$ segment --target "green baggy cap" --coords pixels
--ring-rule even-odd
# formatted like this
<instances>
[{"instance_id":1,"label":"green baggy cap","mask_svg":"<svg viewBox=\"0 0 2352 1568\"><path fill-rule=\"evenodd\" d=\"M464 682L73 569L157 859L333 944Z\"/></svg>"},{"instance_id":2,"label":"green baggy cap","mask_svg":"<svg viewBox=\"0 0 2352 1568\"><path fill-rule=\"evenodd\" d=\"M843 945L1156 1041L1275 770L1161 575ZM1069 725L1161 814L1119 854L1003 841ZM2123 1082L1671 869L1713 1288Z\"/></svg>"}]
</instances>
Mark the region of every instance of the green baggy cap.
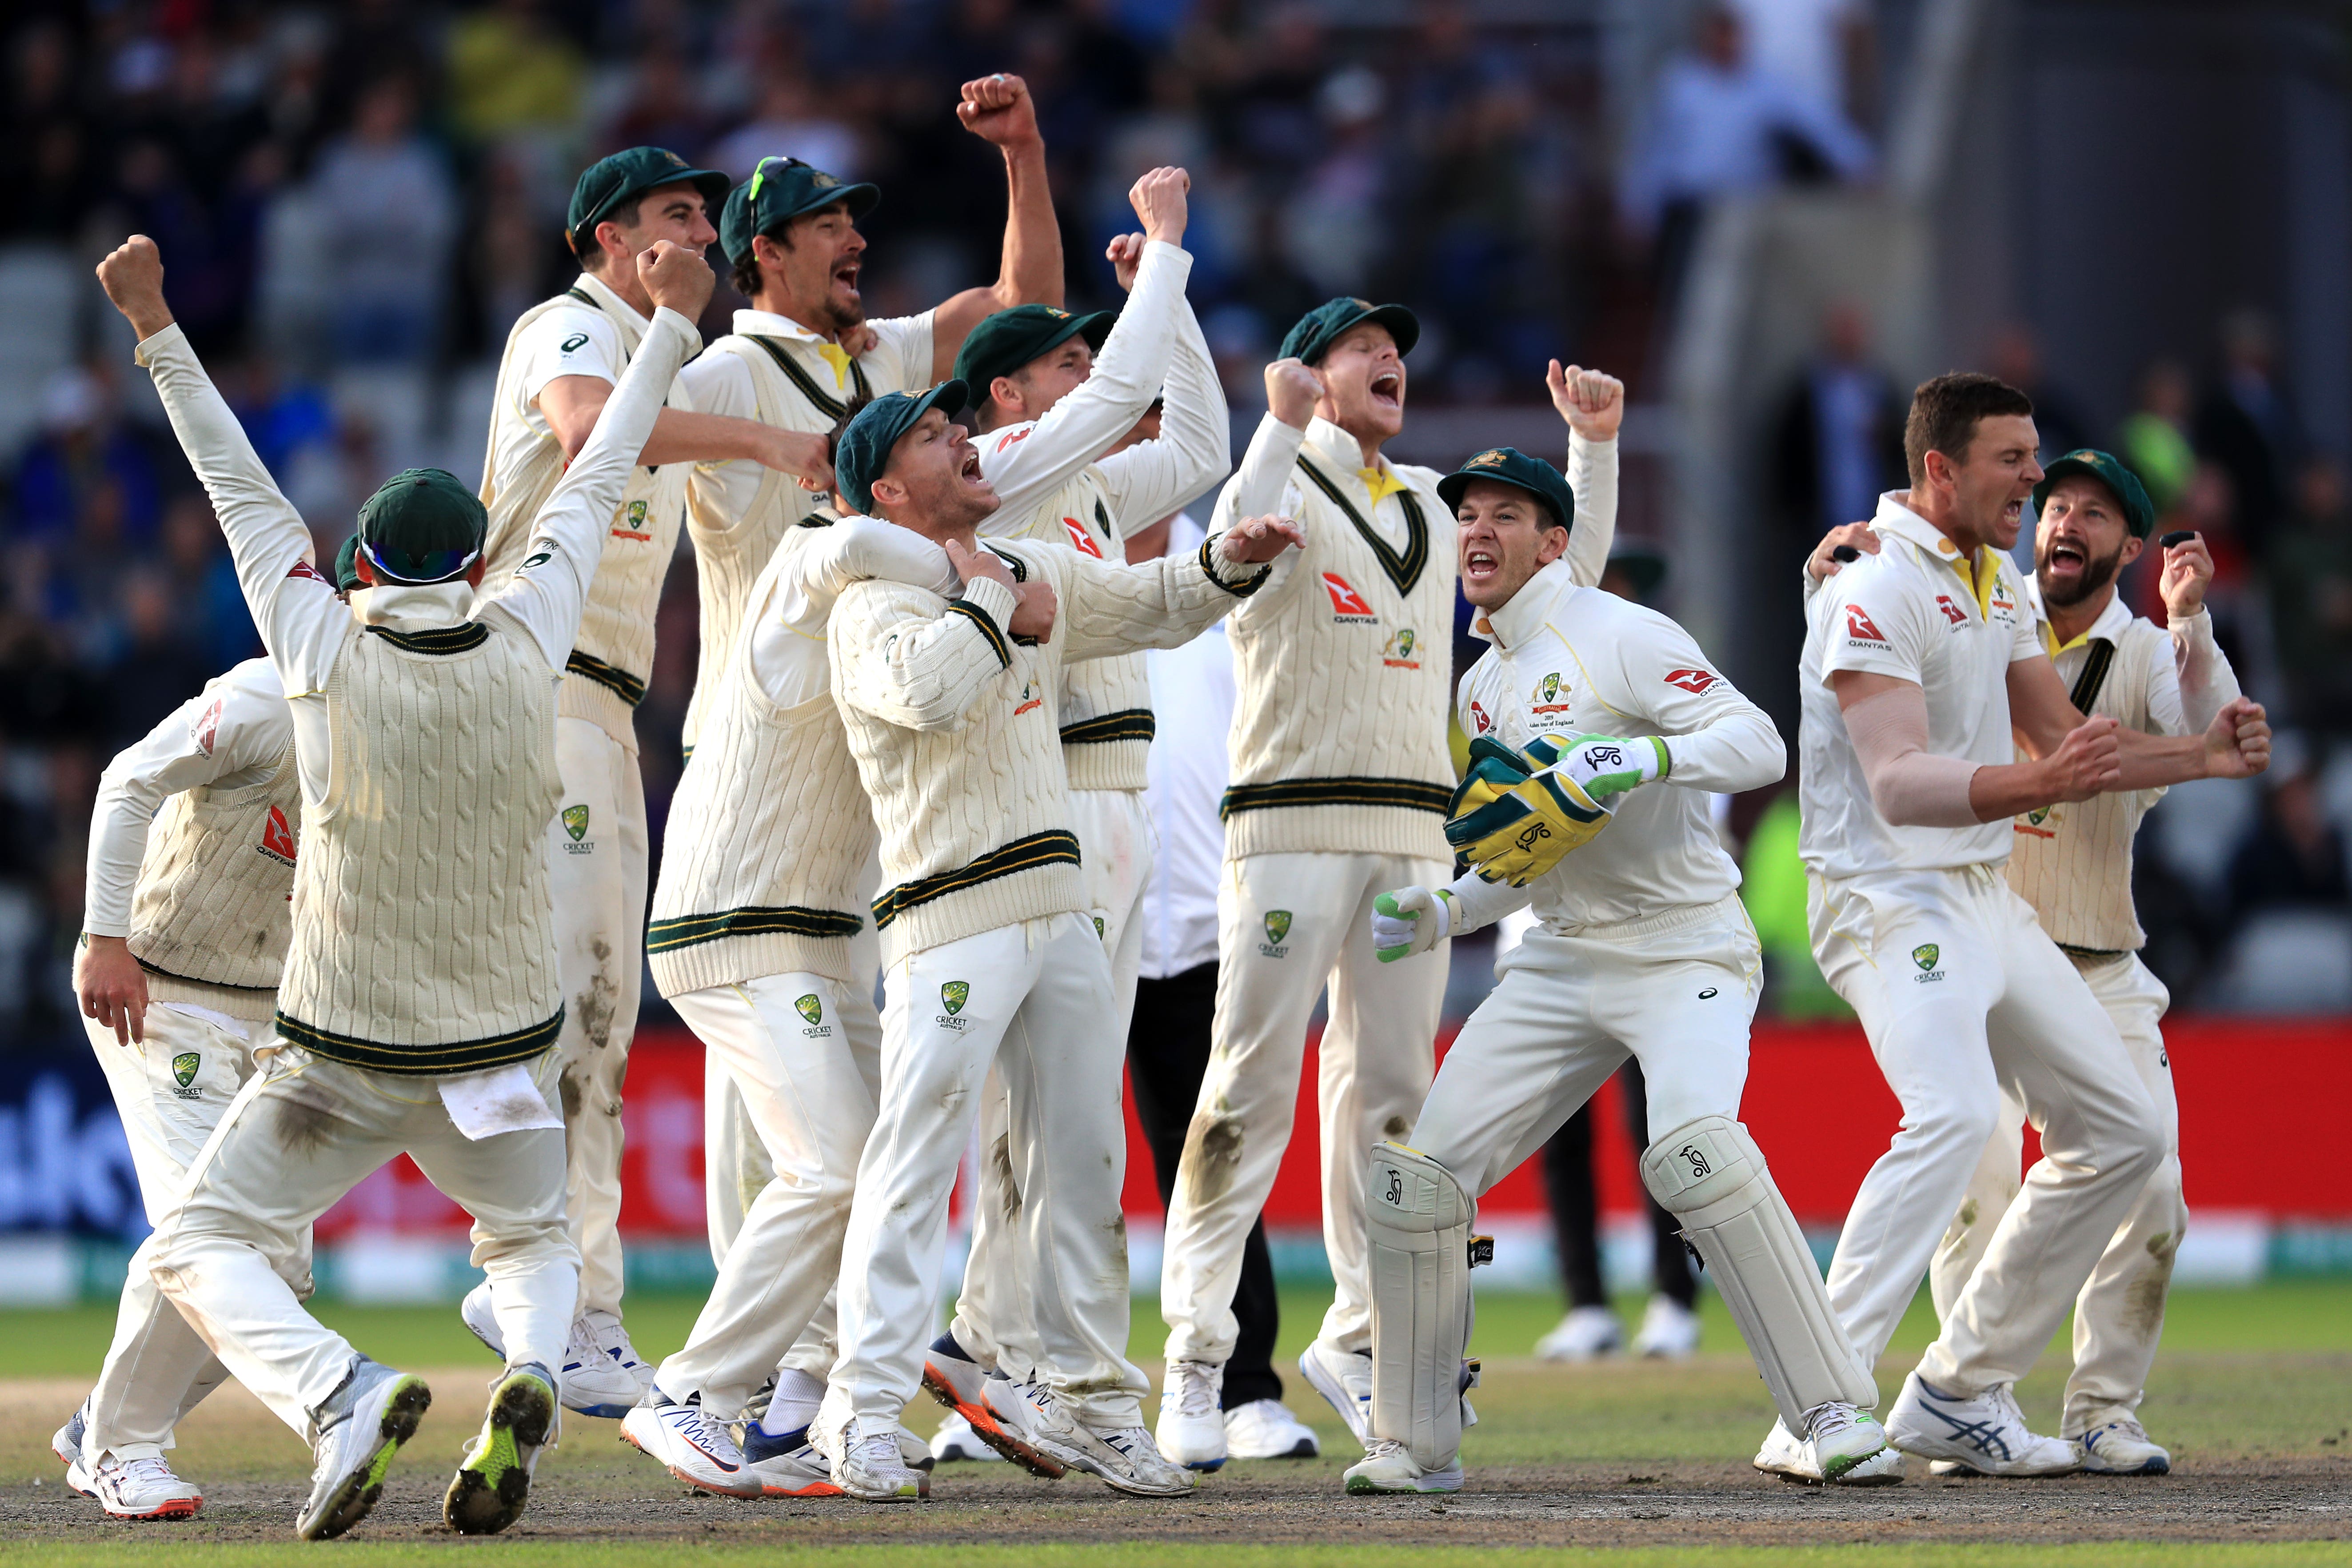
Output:
<instances>
[{"instance_id":1,"label":"green baggy cap","mask_svg":"<svg viewBox=\"0 0 2352 1568\"><path fill-rule=\"evenodd\" d=\"M1308 312L1286 334L1277 358L1297 358L1309 366L1318 363L1333 342L1351 328L1369 320L1387 327L1395 341L1400 355L1409 353L1418 340L1418 321L1412 310L1401 304L1378 305L1359 298L1339 297Z\"/></svg>"},{"instance_id":2,"label":"green baggy cap","mask_svg":"<svg viewBox=\"0 0 2352 1568\"><path fill-rule=\"evenodd\" d=\"M864 218L881 200L878 187L870 184L851 184L793 157L776 155L762 158L751 177L729 195L718 225L721 247L731 262L740 262L751 254L755 237L773 234L793 217L844 202L852 221Z\"/></svg>"},{"instance_id":3,"label":"green baggy cap","mask_svg":"<svg viewBox=\"0 0 2352 1568\"><path fill-rule=\"evenodd\" d=\"M936 406L950 418L964 406L967 395L966 384L950 378L919 396L898 393L884 394L863 406L838 437L834 465L838 493L853 512L872 515L871 482L885 470L894 444L929 411Z\"/></svg>"},{"instance_id":4,"label":"green baggy cap","mask_svg":"<svg viewBox=\"0 0 2352 1568\"><path fill-rule=\"evenodd\" d=\"M1439 480L1435 488L1449 508L1458 510L1463 495L1473 479L1496 480L1528 490L1549 509L1560 527L1573 528L1575 498L1562 473L1545 461L1527 455L1513 447L1490 448L1473 457L1454 473Z\"/></svg>"},{"instance_id":5,"label":"green baggy cap","mask_svg":"<svg viewBox=\"0 0 2352 1568\"><path fill-rule=\"evenodd\" d=\"M566 238L577 253L580 236L592 236L597 224L606 219L616 209L656 187L682 182L693 184L705 198L707 208L716 210L727 197L730 180L721 172L695 168L676 153L656 147L637 147L610 155L587 167L576 181L566 218Z\"/></svg>"},{"instance_id":6,"label":"green baggy cap","mask_svg":"<svg viewBox=\"0 0 2352 1568\"><path fill-rule=\"evenodd\" d=\"M2096 479L2113 492L2122 508L2131 534L2144 540L2154 531L2155 510L2139 479L2111 454L2098 449L2077 448L2051 462L2042 481L2033 489L2032 499L2038 514L2042 508L2048 492L2058 480L2071 474L2083 474Z\"/></svg>"},{"instance_id":7,"label":"green baggy cap","mask_svg":"<svg viewBox=\"0 0 2352 1568\"><path fill-rule=\"evenodd\" d=\"M983 401L994 378L1010 374L1055 349L1074 335L1082 335L1091 348L1099 351L1117 319L1113 311L1079 315L1040 304L1024 304L990 314L970 332L954 363L952 374Z\"/></svg>"},{"instance_id":8,"label":"green baggy cap","mask_svg":"<svg viewBox=\"0 0 2352 1568\"><path fill-rule=\"evenodd\" d=\"M474 492L445 469L411 468L393 476L359 509L356 549L363 551L379 584L415 585L437 584L460 578L480 556L487 531L487 511Z\"/></svg>"},{"instance_id":9,"label":"green baggy cap","mask_svg":"<svg viewBox=\"0 0 2352 1568\"><path fill-rule=\"evenodd\" d=\"M357 574L356 560L360 543L359 536L355 533L344 541L336 556L333 581L340 591L349 593L366 586Z\"/></svg>"}]
</instances>

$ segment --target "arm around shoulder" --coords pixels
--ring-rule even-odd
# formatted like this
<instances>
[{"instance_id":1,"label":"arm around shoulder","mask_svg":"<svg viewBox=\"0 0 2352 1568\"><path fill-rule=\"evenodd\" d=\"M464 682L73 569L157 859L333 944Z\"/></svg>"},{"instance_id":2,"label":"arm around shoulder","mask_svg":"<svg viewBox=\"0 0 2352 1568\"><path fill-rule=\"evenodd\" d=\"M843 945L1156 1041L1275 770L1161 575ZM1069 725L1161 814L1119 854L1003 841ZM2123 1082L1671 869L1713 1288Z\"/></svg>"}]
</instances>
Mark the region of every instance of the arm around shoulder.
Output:
<instances>
[{"instance_id":1,"label":"arm around shoulder","mask_svg":"<svg viewBox=\"0 0 2352 1568\"><path fill-rule=\"evenodd\" d=\"M1001 584L982 577L966 584L964 597L952 601L905 584L877 581L852 584L836 602L828 629L836 702L902 728L921 731L951 730L961 724L975 701L1011 663L1012 650L1005 626L1014 607L1014 594Z\"/></svg>"}]
</instances>

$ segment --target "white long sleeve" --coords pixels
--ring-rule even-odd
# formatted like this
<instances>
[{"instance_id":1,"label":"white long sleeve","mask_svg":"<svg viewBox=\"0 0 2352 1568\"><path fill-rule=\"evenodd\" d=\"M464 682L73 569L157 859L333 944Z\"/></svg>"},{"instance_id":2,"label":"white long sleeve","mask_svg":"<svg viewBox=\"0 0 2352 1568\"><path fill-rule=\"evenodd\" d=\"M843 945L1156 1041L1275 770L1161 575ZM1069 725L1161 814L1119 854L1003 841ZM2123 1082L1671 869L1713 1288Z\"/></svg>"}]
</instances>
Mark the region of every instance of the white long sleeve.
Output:
<instances>
[{"instance_id":1,"label":"white long sleeve","mask_svg":"<svg viewBox=\"0 0 2352 1568\"><path fill-rule=\"evenodd\" d=\"M1571 432L1565 474L1575 500L1574 516L1567 554L1574 580L1582 586L1597 586L1605 572L1614 536L1619 494L1619 443L1615 439L1595 442Z\"/></svg>"},{"instance_id":2,"label":"white long sleeve","mask_svg":"<svg viewBox=\"0 0 2352 1568\"><path fill-rule=\"evenodd\" d=\"M1144 527L1171 513L1226 475L1232 468L1230 416L1213 357L1190 304L1180 300L1165 380L1160 437L1102 458L1101 468L1115 512L1124 531Z\"/></svg>"},{"instance_id":3,"label":"white long sleeve","mask_svg":"<svg viewBox=\"0 0 2352 1568\"><path fill-rule=\"evenodd\" d=\"M2222 708L2243 694L2230 661L2214 640L2210 613L2201 609L2192 616L2169 617L2168 627L2173 642L2181 729L2173 733L2197 734L2209 728Z\"/></svg>"},{"instance_id":4,"label":"white long sleeve","mask_svg":"<svg viewBox=\"0 0 2352 1568\"><path fill-rule=\"evenodd\" d=\"M1213 538L1240 519L1280 513L1285 510L1285 495L1305 441L1306 430L1287 425L1270 413L1263 416L1233 479L1223 489L1214 508L1209 531Z\"/></svg>"},{"instance_id":5,"label":"white long sleeve","mask_svg":"<svg viewBox=\"0 0 2352 1568\"><path fill-rule=\"evenodd\" d=\"M1005 628L1017 601L1012 589L992 579L979 578L966 584L963 597L940 608L936 596L896 584L870 582L853 584L841 595L827 633L838 700L905 730L937 731L957 728L976 700L1012 662Z\"/></svg>"},{"instance_id":6,"label":"white long sleeve","mask_svg":"<svg viewBox=\"0 0 2352 1568\"><path fill-rule=\"evenodd\" d=\"M961 581L941 548L915 531L878 519L853 515L824 527L790 529L746 600L755 608L748 631L753 673L771 700L786 709L814 700L830 688L830 668L826 644L826 624L838 596L855 581L887 580L921 588L950 600L961 594Z\"/></svg>"}]
</instances>

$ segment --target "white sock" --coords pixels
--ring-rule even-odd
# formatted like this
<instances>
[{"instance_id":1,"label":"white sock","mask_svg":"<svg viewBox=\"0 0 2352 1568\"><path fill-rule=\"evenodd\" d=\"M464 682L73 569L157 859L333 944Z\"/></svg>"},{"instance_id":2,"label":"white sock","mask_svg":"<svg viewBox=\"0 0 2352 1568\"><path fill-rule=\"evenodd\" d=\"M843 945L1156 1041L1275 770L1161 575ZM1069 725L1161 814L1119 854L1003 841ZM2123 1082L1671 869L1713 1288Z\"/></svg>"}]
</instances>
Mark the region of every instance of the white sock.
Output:
<instances>
[{"instance_id":1,"label":"white sock","mask_svg":"<svg viewBox=\"0 0 2352 1568\"><path fill-rule=\"evenodd\" d=\"M806 1372L788 1368L779 1370L775 1390L759 1425L770 1436L782 1436L808 1426L818 1413L826 1387L824 1380Z\"/></svg>"}]
</instances>

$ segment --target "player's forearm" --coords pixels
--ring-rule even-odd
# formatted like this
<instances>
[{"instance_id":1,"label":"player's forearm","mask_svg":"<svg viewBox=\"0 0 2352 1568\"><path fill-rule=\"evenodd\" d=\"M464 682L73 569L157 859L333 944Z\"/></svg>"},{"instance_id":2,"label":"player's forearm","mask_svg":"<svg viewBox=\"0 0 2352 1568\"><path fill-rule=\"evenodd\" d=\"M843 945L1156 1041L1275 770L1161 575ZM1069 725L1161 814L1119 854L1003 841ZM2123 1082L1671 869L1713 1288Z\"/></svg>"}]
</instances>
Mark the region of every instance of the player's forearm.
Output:
<instances>
[{"instance_id":1,"label":"player's forearm","mask_svg":"<svg viewBox=\"0 0 2352 1568\"><path fill-rule=\"evenodd\" d=\"M935 617L899 616L834 639L837 700L898 727L918 731L952 730L1010 663L1012 655L1008 626L1016 601L1013 590L990 578L977 578L966 584L963 596ZM835 613L836 631L842 614L856 614L856 608Z\"/></svg>"},{"instance_id":2,"label":"player's forearm","mask_svg":"<svg viewBox=\"0 0 2352 1568\"><path fill-rule=\"evenodd\" d=\"M1214 525L1220 529L1239 519L1277 514L1303 445L1305 429L1289 426L1269 413L1261 419L1234 478L1220 495Z\"/></svg>"},{"instance_id":3,"label":"player's forearm","mask_svg":"<svg viewBox=\"0 0 2352 1568\"><path fill-rule=\"evenodd\" d=\"M1786 745L1769 719L1760 710L1743 704L1738 710L1727 713L1701 729L1664 738L1671 762L1664 782L1711 793L1735 794L1776 784L1786 774Z\"/></svg>"},{"instance_id":4,"label":"player's forearm","mask_svg":"<svg viewBox=\"0 0 2352 1568\"><path fill-rule=\"evenodd\" d=\"M2188 733L2202 733L2228 703L2243 695L2233 668L2214 640L2210 614L2201 609L2193 615L2171 616L2168 624L2173 645L2183 724Z\"/></svg>"},{"instance_id":5,"label":"player's forearm","mask_svg":"<svg viewBox=\"0 0 2352 1568\"><path fill-rule=\"evenodd\" d=\"M1591 441L1571 432L1566 476L1575 500L1574 521L1567 552L1573 580L1583 586L1597 586L1603 574L1613 540L1618 501L1619 468L1619 441Z\"/></svg>"},{"instance_id":6,"label":"player's forearm","mask_svg":"<svg viewBox=\"0 0 2352 1568\"><path fill-rule=\"evenodd\" d=\"M1843 706L1843 718L1877 812L1890 826L1970 826L2048 802L2054 790L2024 805L2011 804L2015 782L2004 776L2025 772L2047 777L2036 763L1989 767L1928 752L1928 718L1921 689L1906 683Z\"/></svg>"},{"instance_id":7,"label":"player's forearm","mask_svg":"<svg viewBox=\"0 0 2352 1568\"><path fill-rule=\"evenodd\" d=\"M1065 297L1064 256L1059 225L1053 205L1043 138L1005 148L1004 152L1008 185L1008 212L997 290L1001 309L1029 302L1061 307Z\"/></svg>"},{"instance_id":8,"label":"player's forearm","mask_svg":"<svg viewBox=\"0 0 2352 1568\"><path fill-rule=\"evenodd\" d=\"M2119 775L2111 791L2123 792L2160 787L2207 776L2209 767L2201 731L2180 736L2159 736L2124 727L2116 731Z\"/></svg>"},{"instance_id":9,"label":"player's forearm","mask_svg":"<svg viewBox=\"0 0 2352 1568\"><path fill-rule=\"evenodd\" d=\"M742 459L761 461L771 447L768 427L754 420L664 407L659 410L652 430L637 457L637 465L649 468L678 463L712 463Z\"/></svg>"},{"instance_id":10,"label":"player's forearm","mask_svg":"<svg viewBox=\"0 0 2352 1568\"><path fill-rule=\"evenodd\" d=\"M1151 648L1170 649L1182 646L1220 619L1253 591L1267 568L1225 562L1216 538L1196 551L1131 565L1113 565L1080 558L1061 594L1057 628L1069 638L1065 657L1072 662Z\"/></svg>"},{"instance_id":11,"label":"player's forearm","mask_svg":"<svg viewBox=\"0 0 2352 1568\"><path fill-rule=\"evenodd\" d=\"M941 547L910 530L873 518L852 515L826 528L809 531L814 537L797 553L793 563L804 594L815 603L827 606L854 582L872 580L892 581L927 589L950 600L961 593L961 581Z\"/></svg>"},{"instance_id":12,"label":"player's forearm","mask_svg":"<svg viewBox=\"0 0 2352 1568\"><path fill-rule=\"evenodd\" d=\"M1160 437L1104 458L1103 468L1115 495L1124 528L1167 515L1232 471L1230 415L1213 359L1192 309L1180 301L1166 377Z\"/></svg>"},{"instance_id":13,"label":"player's forearm","mask_svg":"<svg viewBox=\"0 0 2352 1568\"><path fill-rule=\"evenodd\" d=\"M1492 924L1527 906L1533 900L1533 886L1515 887L1507 881L1487 881L1473 871L1465 872L1444 890L1453 899L1454 907L1447 935L1457 938Z\"/></svg>"},{"instance_id":14,"label":"player's forearm","mask_svg":"<svg viewBox=\"0 0 2352 1568\"><path fill-rule=\"evenodd\" d=\"M135 889L153 816L165 797L164 792L147 786L149 782L109 768L100 784L93 811L86 863L85 910L81 929L94 936L128 937Z\"/></svg>"}]
</instances>

